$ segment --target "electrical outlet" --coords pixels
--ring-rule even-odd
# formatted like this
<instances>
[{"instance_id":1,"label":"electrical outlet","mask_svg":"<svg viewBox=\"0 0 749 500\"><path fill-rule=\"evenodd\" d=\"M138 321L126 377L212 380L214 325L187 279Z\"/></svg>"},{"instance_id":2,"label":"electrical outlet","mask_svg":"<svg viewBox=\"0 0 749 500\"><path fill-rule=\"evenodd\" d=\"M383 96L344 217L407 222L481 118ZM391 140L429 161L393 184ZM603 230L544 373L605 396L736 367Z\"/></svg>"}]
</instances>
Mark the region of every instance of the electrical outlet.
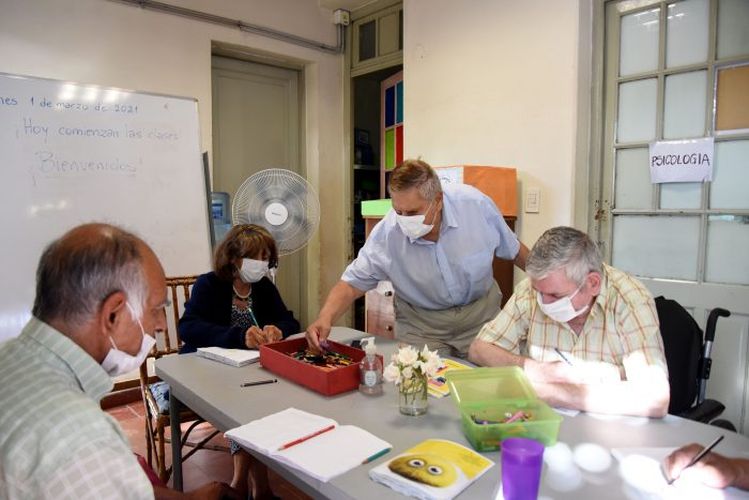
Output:
<instances>
[{"instance_id":1,"label":"electrical outlet","mask_svg":"<svg viewBox=\"0 0 749 500\"><path fill-rule=\"evenodd\" d=\"M535 187L531 187L526 189L525 202L525 213L539 213L540 209L540 188Z\"/></svg>"},{"instance_id":2,"label":"electrical outlet","mask_svg":"<svg viewBox=\"0 0 749 500\"><path fill-rule=\"evenodd\" d=\"M348 26L350 23L350 12L346 10L342 9L338 9L334 11L334 19L333 17L334 24L339 25Z\"/></svg>"}]
</instances>

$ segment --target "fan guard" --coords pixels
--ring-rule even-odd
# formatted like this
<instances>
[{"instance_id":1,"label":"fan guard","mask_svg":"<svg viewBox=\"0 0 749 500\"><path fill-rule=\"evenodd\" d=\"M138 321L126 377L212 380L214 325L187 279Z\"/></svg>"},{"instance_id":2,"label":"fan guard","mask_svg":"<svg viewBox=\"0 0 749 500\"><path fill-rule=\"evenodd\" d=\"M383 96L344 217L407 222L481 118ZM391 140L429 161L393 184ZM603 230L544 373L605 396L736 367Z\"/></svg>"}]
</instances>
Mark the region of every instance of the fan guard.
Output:
<instances>
[{"instance_id":1,"label":"fan guard","mask_svg":"<svg viewBox=\"0 0 749 500\"><path fill-rule=\"evenodd\" d=\"M315 233L319 224L320 210L317 193L309 182L298 174L285 169L273 168L257 172L244 181L236 192L232 205L232 224L255 224L263 226L273 235L280 255L288 255L304 247Z\"/></svg>"}]
</instances>

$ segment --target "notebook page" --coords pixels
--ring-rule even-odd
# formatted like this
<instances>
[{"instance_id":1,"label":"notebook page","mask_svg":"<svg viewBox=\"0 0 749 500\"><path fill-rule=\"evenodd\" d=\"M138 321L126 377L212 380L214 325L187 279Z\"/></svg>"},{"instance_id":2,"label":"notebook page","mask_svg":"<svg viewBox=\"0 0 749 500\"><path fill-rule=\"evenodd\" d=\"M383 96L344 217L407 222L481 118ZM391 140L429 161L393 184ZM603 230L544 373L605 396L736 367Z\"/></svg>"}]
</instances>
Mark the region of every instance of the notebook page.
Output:
<instances>
[{"instance_id":1,"label":"notebook page","mask_svg":"<svg viewBox=\"0 0 749 500\"><path fill-rule=\"evenodd\" d=\"M309 436L328 427L338 425L334 420L293 408L289 408L280 412L272 414L226 432L227 437L246 447L270 456L284 445ZM317 439L325 433L312 439Z\"/></svg>"},{"instance_id":2,"label":"notebook page","mask_svg":"<svg viewBox=\"0 0 749 500\"><path fill-rule=\"evenodd\" d=\"M338 427L332 431L326 432L309 440L273 454L274 459L300 470L321 481L325 482L360 465L368 458L384 450L391 448L391 444L356 426L347 425Z\"/></svg>"}]
</instances>

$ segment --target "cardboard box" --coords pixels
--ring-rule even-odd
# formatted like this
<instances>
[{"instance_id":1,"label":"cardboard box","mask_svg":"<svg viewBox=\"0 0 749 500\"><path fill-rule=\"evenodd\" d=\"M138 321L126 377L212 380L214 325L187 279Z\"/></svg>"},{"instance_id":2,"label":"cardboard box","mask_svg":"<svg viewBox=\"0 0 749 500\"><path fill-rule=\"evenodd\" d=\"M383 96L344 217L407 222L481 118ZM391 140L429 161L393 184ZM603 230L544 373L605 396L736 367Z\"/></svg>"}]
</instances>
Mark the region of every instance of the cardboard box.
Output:
<instances>
[{"instance_id":1,"label":"cardboard box","mask_svg":"<svg viewBox=\"0 0 749 500\"><path fill-rule=\"evenodd\" d=\"M504 217L517 217L518 213L517 180L516 168L510 167L467 165L457 165L455 166L436 167L436 172L443 182L456 182L471 185L477 188L493 200Z\"/></svg>"},{"instance_id":2,"label":"cardboard box","mask_svg":"<svg viewBox=\"0 0 749 500\"><path fill-rule=\"evenodd\" d=\"M365 356L364 351L350 346L332 341L328 341L332 351L350 356L354 362L352 365L328 370L323 370L313 365L302 362L288 355L306 347L308 342L303 337L264 345L260 346L260 362L264 368L282 377L306 387L314 391L327 396L338 394L358 389L359 383L359 363Z\"/></svg>"},{"instance_id":3,"label":"cardboard box","mask_svg":"<svg viewBox=\"0 0 749 500\"><path fill-rule=\"evenodd\" d=\"M478 368L471 370L447 372L447 377L451 395L460 411L463 430L473 447L478 451L494 451L499 449L502 440L512 437L523 437L536 440L548 446L555 444L562 419L560 415L537 397L528 379L519 367L499 367L497 368ZM531 415L530 420L505 423L501 422L508 414L512 415L520 411ZM477 423L474 419L489 421L494 423Z\"/></svg>"}]
</instances>

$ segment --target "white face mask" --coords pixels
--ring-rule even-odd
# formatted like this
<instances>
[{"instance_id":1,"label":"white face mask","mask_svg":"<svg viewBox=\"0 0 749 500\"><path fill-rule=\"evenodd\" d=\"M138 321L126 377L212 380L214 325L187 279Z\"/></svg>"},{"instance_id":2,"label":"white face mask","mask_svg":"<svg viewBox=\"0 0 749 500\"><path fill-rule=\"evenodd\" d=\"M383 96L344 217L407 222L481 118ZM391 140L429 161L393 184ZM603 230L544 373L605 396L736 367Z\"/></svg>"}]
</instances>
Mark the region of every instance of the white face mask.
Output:
<instances>
[{"instance_id":1,"label":"white face mask","mask_svg":"<svg viewBox=\"0 0 749 500\"><path fill-rule=\"evenodd\" d=\"M133 318L136 320L141 330L142 336L141 346L137 355L131 355L126 352L119 350L110 335L110 340L112 347L100 366L112 377L116 377L123 374L128 373L138 368L144 361L156 342L155 338L150 335L146 334L141 322L136 316L131 304L127 303Z\"/></svg>"},{"instance_id":2,"label":"white face mask","mask_svg":"<svg viewBox=\"0 0 749 500\"><path fill-rule=\"evenodd\" d=\"M250 259L242 259L242 264L239 270L240 278L244 283L253 283L257 282L265 276L269 269L269 262L265 261Z\"/></svg>"},{"instance_id":3,"label":"white face mask","mask_svg":"<svg viewBox=\"0 0 749 500\"><path fill-rule=\"evenodd\" d=\"M537 301L542 311L553 320L561 323L565 323L585 312L588 308L588 305L587 305L576 311L572 303L572 299L579 291L582 287L582 283L572 294L550 303L543 303L542 294L537 291Z\"/></svg>"},{"instance_id":4,"label":"white face mask","mask_svg":"<svg viewBox=\"0 0 749 500\"><path fill-rule=\"evenodd\" d=\"M424 214L410 216L400 215L396 214L396 219L399 226L406 236L413 240L420 238L430 232L434 226L433 224L424 224L425 217L432 205L432 201Z\"/></svg>"}]
</instances>

